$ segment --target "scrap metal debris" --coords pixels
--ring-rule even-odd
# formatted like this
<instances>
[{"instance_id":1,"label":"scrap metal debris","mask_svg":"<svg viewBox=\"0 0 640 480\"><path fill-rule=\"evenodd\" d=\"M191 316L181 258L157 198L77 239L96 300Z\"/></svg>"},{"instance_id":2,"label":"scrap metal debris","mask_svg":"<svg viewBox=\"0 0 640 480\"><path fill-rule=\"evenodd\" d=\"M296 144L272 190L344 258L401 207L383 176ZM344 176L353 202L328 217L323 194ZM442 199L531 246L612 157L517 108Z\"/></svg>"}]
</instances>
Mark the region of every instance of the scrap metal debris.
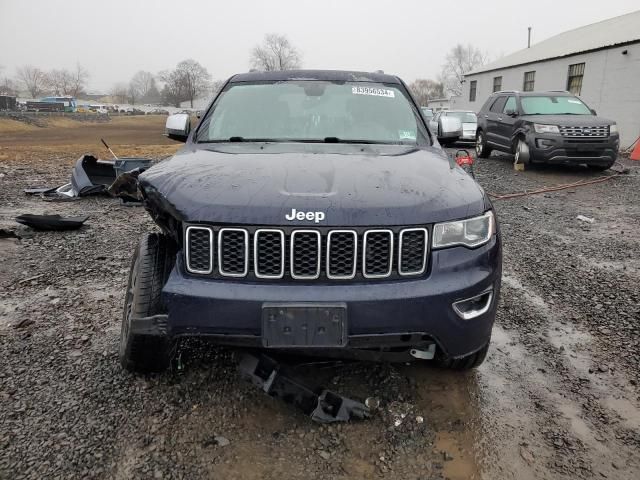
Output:
<instances>
[{"instance_id":1,"label":"scrap metal debris","mask_svg":"<svg viewBox=\"0 0 640 480\"><path fill-rule=\"evenodd\" d=\"M88 218L88 216L68 217L63 217L59 215L40 215L24 214L15 218L16 222L28 226L37 230L54 231L71 230L80 228Z\"/></svg>"},{"instance_id":2,"label":"scrap metal debris","mask_svg":"<svg viewBox=\"0 0 640 480\"><path fill-rule=\"evenodd\" d=\"M592 224L595 223L595 219L590 217L587 217L583 215L579 215L575 218L578 220L583 222Z\"/></svg>"},{"instance_id":3,"label":"scrap metal debris","mask_svg":"<svg viewBox=\"0 0 640 480\"><path fill-rule=\"evenodd\" d=\"M280 399L300 409L314 421L319 423L346 422L353 418L362 419L370 417L371 413L369 408L362 403L342 396L322 387L311 386L295 379L291 373L287 372L285 367L266 355L255 356L247 353L241 359L239 366L239 371L255 385L271 396Z\"/></svg>"},{"instance_id":4,"label":"scrap metal debris","mask_svg":"<svg viewBox=\"0 0 640 480\"><path fill-rule=\"evenodd\" d=\"M135 171L139 174L151 165L152 160L141 158L117 158L113 160L102 160L90 154L83 154L76 162L72 170L70 182L59 187L44 187L28 188L23 191L27 194L60 199L73 199L93 195L104 195L109 193L110 188L119 177Z\"/></svg>"}]
</instances>

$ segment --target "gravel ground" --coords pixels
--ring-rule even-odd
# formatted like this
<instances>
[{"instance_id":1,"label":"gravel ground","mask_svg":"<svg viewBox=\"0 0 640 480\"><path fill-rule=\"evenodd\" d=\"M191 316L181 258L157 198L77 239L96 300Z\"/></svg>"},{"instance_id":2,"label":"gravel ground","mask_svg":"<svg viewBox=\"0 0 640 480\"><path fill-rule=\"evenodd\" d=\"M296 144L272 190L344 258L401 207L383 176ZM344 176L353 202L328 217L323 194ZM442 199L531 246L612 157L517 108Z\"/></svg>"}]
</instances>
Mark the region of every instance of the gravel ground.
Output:
<instances>
[{"instance_id":1,"label":"gravel ground","mask_svg":"<svg viewBox=\"0 0 640 480\"><path fill-rule=\"evenodd\" d=\"M478 371L462 374L441 371L421 365L347 364L299 367L299 371L352 398L380 397L382 406L371 420L322 428L238 378L234 351L199 347L183 372L144 377L124 373L117 363L117 346L124 288L132 250L140 234L155 227L143 210L104 197L53 203L22 195L22 187L64 183L82 147L56 145L36 148L5 146L0 149L0 227L16 232L21 237L0 239L0 474L1 479L142 478L270 478L545 479L603 478L632 479L640 478L640 288L640 168L629 161L631 173L597 185L496 202L505 246L503 295L489 357ZM539 168L515 173L507 155L483 160L476 168L477 178L487 191L502 193L524 191L599 176L583 169ZM89 214L87 226L77 232L33 232L10 221L18 213ZM120 153L160 157L175 151L175 146L117 146ZM577 219L578 214L595 219L592 224Z\"/></svg>"}]
</instances>

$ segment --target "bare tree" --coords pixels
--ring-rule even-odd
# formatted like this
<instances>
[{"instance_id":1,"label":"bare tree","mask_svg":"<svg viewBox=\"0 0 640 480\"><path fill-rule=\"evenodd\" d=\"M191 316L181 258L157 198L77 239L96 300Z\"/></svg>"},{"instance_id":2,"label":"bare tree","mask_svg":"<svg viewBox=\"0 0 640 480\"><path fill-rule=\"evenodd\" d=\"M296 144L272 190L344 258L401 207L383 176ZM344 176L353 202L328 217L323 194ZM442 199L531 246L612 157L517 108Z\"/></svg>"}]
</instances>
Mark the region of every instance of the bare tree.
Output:
<instances>
[{"instance_id":1,"label":"bare tree","mask_svg":"<svg viewBox=\"0 0 640 480\"><path fill-rule=\"evenodd\" d=\"M129 84L129 88L131 92L131 96L140 99L141 102L146 99L155 92L157 97L157 88L155 82L155 78L152 73L145 71L138 71L132 78Z\"/></svg>"},{"instance_id":2,"label":"bare tree","mask_svg":"<svg viewBox=\"0 0 640 480\"><path fill-rule=\"evenodd\" d=\"M114 85L110 91L110 95L116 103L127 103L128 95L129 93L127 84L121 82Z\"/></svg>"},{"instance_id":3,"label":"bare tree","mask_svg":"<svg viewBox=\"0 0 640 480\"><path fill-rule=\"evenodd\" d=\"M218 94L218 93L222 88L225 84L225 80L216 80L212 82L211 83L210 92L212 97Z\"/></svg>"},{"instance_id":4,"label":"bare tree","mask_svg":"<svg viewBox=\"0 0 640 480\"><path fill-rule=\"evenodd\" d=\"M184 80L180 72L176 70L167 70L159 72L158 77L164 84L161 94L163 103L172 105L179 107L181 102L188 99Z\"/></svg>"},{"instance_id":5,"label":"bare tree","mask_svg":"<svg viewBox=\"0 0 640 480\"><path fill-rule=\"evenodd\" d=\"M128 101L131 105L135 105L137 99L139 102L139 95L137 90L130 82L127 87L127 93Z\"/></svg>"},{"instance_id":6,"label":"bare tree","mask_svg":"<svg viewBox=\"0 0 640 480\"><path fill-rule=\"evenodd\" d=\"M196 61L192 59L188 59L178 63L176 70L182 78L186 93L192 109L194 99L207 92L210 88L211 75L209 73L205 68Z\"/></svg>"},{"instance_id":7,"label":"bare tree","mask_svg":"<svg viewBox=\"0 0 640 480\"><path fill-rule=\"evenodd\" d=\"M487 56L478 49L469 44L466 46L458 43L447 55L442 70L442 78L444 85L446 91L454 95L462 95L462 85L465 74L483 65L487 62Z\"/></svg>"},{"instance_id":8,"label":"bare tree","mask_svg":"<svg viewBox=\"0 0 640 480\"><path fill-rule=\"evenodd\" d=\"M211 86L211 76L207 70L195 60L191 59L187 59L179 63L174 70L163 71L158 74L158 78L165 84L162 92L162 96L165 102L178 106L185 100L189 100L192 108L194 99L209 91Z\"/></svg>"},{"instance_id":9,"label":"bare tree","mask_svg":"<svg viewBox=\"0 0 640 480\"><path fill-rule=\"evenodd\" d=\"M89 72L77 62L75 71L69 73L70 83L69 81L68 91L64 94L76 97L85 89L89 76Z\"/></svg>"},{"instance_id":10,"label":"bare tree","mask_svg":"<svg viewBox=\"0 0 640 480\"><path fill-rule=\"evenodd\" d=\"M32 98L38 97L44 90L46 81L46 76L44 72L38 68L30 65L26 65L16 69L17 77L24 87L29 93Z\"/></svg>"},{"instance_id":11,"label":"bare tree","mask_svg":"<svg viewBox=\"0 0 640 480\"><path fill-rule=\"evenodd\" d=\"M0 95L5 95L16 96L18 93L18 87L14 81L10 78L6 76L2 76L4 77L0 77Z\"/></svg>"},{"instance_id":12,"label":"bare tree","mask_svg":"<svg viewBox=\"0 0 640 480\"><path fill-rule=\"evenodd\" d=\"M440 82L429 79L417 79L409 85L409 87L420 106L427 106L430 99L441 98L444 96L444 85Z\"/></svg>"},{"instance_id":13,"label":"bare tree","mask_svg":"<svg viewBox=\"0 0 640 480\"><path fill-rule=\"evenodd\" d=\"M68 92L71 87L73 79L71 74L68 70L62 69L54 69L46 73L46 79L45 83L46 87L53 95L58 96L68 95Z\"/></svg>"},{"instance_id":14,"label":"bare tree","mask_svg":"<svg viewBox=\"0 0 640 480\"><path fill-rule=\"evenodd\" d=\"M8 76L0 75L0 91L0 95L5 95L16 96L17 94L18 87L14 81L10 78ZM0 64L0 74L4 71L5 67Z\"/></svg>"},{"instance_id":15,"label":"bare tree","mask_svg":"<svg viewBox=\"0 0 640 480\"><path fill-rule=\"evenodd\" d=\"M266 71L273 71L297 69L301 67L301 55L297 49L292 45L286 36L273 33L265 35L263 43L254 47L251 53L250 62L253 67L259 70Z\"/></svg>"}]
</instances>

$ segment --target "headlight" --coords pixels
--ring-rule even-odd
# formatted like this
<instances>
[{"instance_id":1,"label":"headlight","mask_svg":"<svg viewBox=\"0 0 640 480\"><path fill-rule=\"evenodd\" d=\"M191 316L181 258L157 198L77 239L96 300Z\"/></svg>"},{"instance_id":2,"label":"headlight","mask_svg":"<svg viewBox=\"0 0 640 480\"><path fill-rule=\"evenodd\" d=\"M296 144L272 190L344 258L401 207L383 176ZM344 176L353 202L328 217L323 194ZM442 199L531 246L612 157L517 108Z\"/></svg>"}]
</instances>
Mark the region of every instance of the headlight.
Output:
<instances>
[{"instance_id":1,"label":"headlight","mask_svg":"<svg viewBox=\"0 0 640 480\"><path fill-rule=\"evenodd\" d=\"M435 223L432 244L433 249L448 247L456 245L461 245L472 248L482 245L488 242L495 233L496 229L494 215L492 211L488 211L484 215L468 219L436 224Z\"/></svg>"},{"instance_id":2,"label":"headlight","mask_svg":"<svg viewBox=\"0 0 640 480\"><path fill-rule=\"evenodd\" d=\"M558 126L554 125L538 124L534 124L534 128L536 133L540 133L543 134L547 133L554 134L560 134Z\"/></svg>"},{"instance_id":3,"label":"headlight","mask_svg":"<svg viewBox=\"0 0 640 480\"><path fill-rule=\"evenodd\" d=\"M617 133L618 133L617 123L609 126L609 130L610 134Z\"/></svg>"}]
</instances>

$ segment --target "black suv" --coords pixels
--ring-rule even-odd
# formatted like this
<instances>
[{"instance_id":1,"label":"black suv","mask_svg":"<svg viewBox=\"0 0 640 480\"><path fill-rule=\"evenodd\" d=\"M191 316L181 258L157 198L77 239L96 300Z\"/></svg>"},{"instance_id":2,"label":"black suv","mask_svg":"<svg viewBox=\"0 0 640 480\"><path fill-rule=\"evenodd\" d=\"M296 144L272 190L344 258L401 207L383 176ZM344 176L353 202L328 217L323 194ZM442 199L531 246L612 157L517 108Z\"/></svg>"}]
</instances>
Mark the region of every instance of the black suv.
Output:
<instances>
[{"instance_id":1,"label":"black suv","mask_svg":"<svg viewBox=\"0 0 640 480\"><path fill-rule=\"evenodd\" d=\"M487 351L499 297L501 273L501 241L491 202L481 187L438 146L405 84L398 77L377 73L326 71L251 72L230 78L192 131L187 113L167 117L168 134L187 142L177 154L141 173L137 185L145 206L163 232L144 235L134 255L125 304L119 358L126 369L142 371L166 368L179 337L205 337L219 344L305 352L429 360L460 370L480 365Z\"/></svg>"},{"instance_id":2,"label":"black suv","mask_svg":"<svg viewBox=\"0 0 640 480\"><path fill-rule=\"evenodd\" d=\"M591 168L601 170L609 169L616 160L619 146L619 137L616 122L600 117L579 98L567 92L531 92L501 91L491 95L483 106L478 115L478 126L476 136L476 149L478 157L487 158L493 149L515 154L515 163L540 163L585 164Z\"/></svg>"}]
</instances>

